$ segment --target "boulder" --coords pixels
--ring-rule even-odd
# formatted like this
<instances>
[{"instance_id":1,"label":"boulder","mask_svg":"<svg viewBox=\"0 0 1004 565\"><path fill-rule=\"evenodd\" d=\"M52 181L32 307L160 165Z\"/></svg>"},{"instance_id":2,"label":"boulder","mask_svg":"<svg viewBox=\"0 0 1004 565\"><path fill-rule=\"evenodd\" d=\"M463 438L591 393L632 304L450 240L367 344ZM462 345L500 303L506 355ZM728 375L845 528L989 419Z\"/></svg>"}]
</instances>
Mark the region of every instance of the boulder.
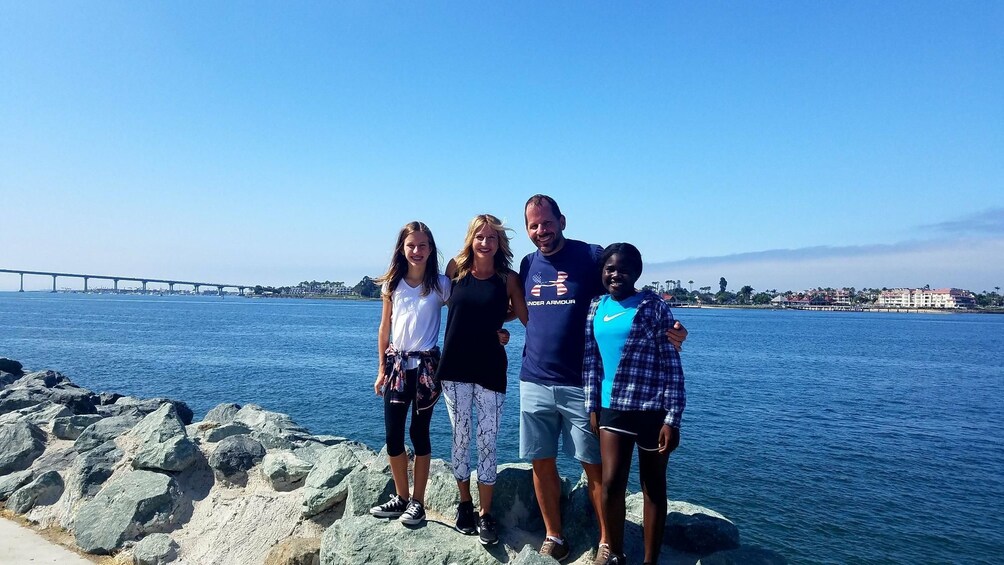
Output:
<instances>
[{"instance_id":1,"label":"boulder","mask_svg":"<svg viewBox=\"0 0 1004 565\"><path fill-rule=\"evenodd\" d=\"M173 525L172 521L179 504L179 488L174 479L162 473L140 470L136 470L114 478L93 498L80 506L73 524L73 529L78 547L88 553L107 554L121 547L126 541L133 540L145 534L168 531Z\"/></svg>"},{"instance_id":2,"label":"boulder","mask_svg":"<svg viewBox=\"0 0 1004 565\"><path fill-rule=\"evenodd\" d=\"M124 396L118 393L113 393L103 392L99 394L99 405L108 405L113 404L119 399Z\"/></svg>"},{"instance_id":3,"label":"boulder","mask_svg":"<svg viewBox=\"0 0 1004 565\"><path fill-rule=\"evenodd\" d=\"M31 481L33 474L31 468L26 470L15 472L4 476L0 476L0 502L4 501L16 490Z\"/></svg>"},{"instance_id":4,"label":"boulder","mask_svg":"<svg viewBox=\"0 0 1004 565\"><path fill-rule=\"evenodd\" d=\"M782 555L770 550L754 546L743 546L736 549L727 550L716 552L699 560L696 565L787 565L787 561Z\"/></svg>"},{"instance_id":5,"label":"boulder","mask_svg":"<svg viewBox=\"0 0 1004 565\"><path fill-rule=\"evenodd\" d=\"M704 555L723 550L738 548L740 545L739 530L732 522L717 512L700 506L680 501L668 501L667 516L663 543L677 550ZM643 495L638 492L627 497L626 502L627 518L639 524L642 524L643 508Z\"/></svg>"},{"instance_id":6,"label":"boulder","mask_svg":"<svg viewBox=\"0 0 1004 565\"><path fill-rule=\"evenodd\" d=\"M352 449L342 445L335 445L327 449L305 479L302 502L302 513L304 517L311 517L321 513L333 507L347 498L348 492L348 475L354 471L362 469L362 465L354 454Z\"/></svg>"},{"instance_id":7,"label":"boulder","mask_svg":"<svg viewBox=\"0 0 1004 565\"><path fill-rule=\"evenodd\" d=\"M10 384L0 394L0 414L48 401L66 406L74 413L94 413L99 398L90 391L82 388L72 383L64 376L54 371L49 370L30 373Z\"/></svg>"},{"instance_id":8,"label":"boulder","mask_svg":"<svg viewBox=\"0 0 1004 565\"><path fill-rule=\"evenodd\" d=\"M229 423L214 427L206 431L204 435L205 440L210 443L217 443L228 437L239 435L249 435L251 431L247 426L237 423Z\"/></svg>"},{"instance_id":9,"label":"boulder","mask_svg":"<svg viewBox=\"0 0 1004 565\"><path fill-rule=\"evenodd\" d=\"M11 374L13 376L20 377L23 373L23 366L20 362L3 357L0 357L0 372Z\"/></svg>"},{"instance_id":10,"label":"boulder","mask_svg":"<svg viewBox=\"0 0 1004 565\"><path fill-rule=\"evenodd\" d=\"M20 378L20 376L6 372L0 370L0 390L5 388Z\"/></svg>"},{"instance_id":11,"label":"boulder","mask_svg":"<svg viewBox=\"0 0 1004 565\"><path fill-rule=\"evenodd\" d=\"M186 403L166 398L140 399L128 396L120 396L111 404L103 404L97 409L100 413L110 416L130 415L138 420L158 410L165 403L172 404L178 417L184 425L192 424L193 413Z\"/></svg>"},{"instance_id":12,"label":"boulder","mask_svg":"<svg viewBox=\"0 0 1004 565\"><path fill-rule=\"evenodd\" d=\"M16 513L21 514L26 513L34 507L54 504L62 494L64 489L64 483L58 472L48 470L37 477L11 494L6 503L6 507Z\"/></svg>"},{"instance_id":13,"label":"boulder","mask_svg":"<svg viewBox=\"0 0 1004 565\"><path fill-rule=\"evenodd\" d=\"M309 538L296 537L285 539L274 546L269 552L264 561L264 565L320 565L320 538Z\"/></svg>"},{"instance_id":14,"label":"boulder","mask_svg":"<svg viewBox=\"0 0 1004 565\"><path fill-rule=\"evenodd\" d=\"M155 411L149 414L129 431L129 435L141 444L132 462L134 468L171 471L175 472L184 470L196 461L199 451L193 442L188 438L184 426L178 416L174 404L164 403Z\"/></svg>"},{"instance_id":15,"label":"boulder","mask_svg":"<svg viewBox=\"0 0 1004 565\"><path fill-rule=\"evenodd\" d=\"M455 563L469 565L495 565L500 561L470 537L460 535L450 526L436 522L428 522L426 526L414 532L405 531L399 522L392 520L377 520L369 516L345 516L326 530L321 539L320 557L322 565L338 565L356 563L379 563L383 565L412 565L418 563Z\"/></svg>"},{"instance_id":16,"label":"boulder","mask_svg":"<svg viewBox=\"0 0 1004 565\"><path fill-rule=\"evenodd\" d=\"M532 467L529 463L500 464L497 468L497 479L495 486L491 512L498 522L500 527L509 528L517 527L525 531L544 531L543 519L537 502L533 486Z\"/></svg>"},{"instance_id":17,"label":"boulder","mask_svg":"<svg viewBox=\"0 0 1004 565\"><path fill-rule=\"evenodd\" d=\"M82 454L75 459L67 474L67 483L69 491L81 497L88 497L97 494L106 480L112 475L117 463L123 458L124 454L122 450L117 447L114 441L110 440Z\"/></svg>"},{"instance_id":18,"label":"boulder","mask_svg":"<svg viewBox=\"0 0 1004 565\"><path fill-rule=\"evenodd\" d=\"M244 424L252 430L250 434L268 448L291 449L297 447L310 440L311 436L307 430L294 422L288 415L265 410L259 406L252 404L243 406L234 416L233 423Z\"/></svg>"},{"instance_id":19,"label":"boulder","mask_svg":"<svg viewBox=\"0 0 1004 565\"><path fill-rule=\"evenodd\" d=\"M137 469L161 470L172 472L180 472L192 466L198 459L201 453L195 443L186 436L180 435L164 441L145 444L135 455L132 462L132 466Z\"/></svg>"},{"instance_id":20,"label":"boulder","mask_svg":"<svg viewBox=\"0 0 1004 565\"><path fill-rule=\"evenodd\" d=\"M460 500L456 481L450 464L441 459L432 459L430 463L430 473L426 488L425 501L426 510L450 517L454 516ZM476 508L479 500L477 489L472 485L472 492ZM389 473L389 469L384 473Z\"/></svg>"},{"instance_id":21,"label":"boulder","mask_svg":"<svg viewBox=\"0 0 1004 565\"><path fill-rule=\"evenodd\" d=\"M133 565L164 565L177 559L179 546L167 533L154 533L143 537L133 548Z\"/></svg>"},{"instance_id":22,"label":"boulder","mask_svg":"<svg viewBox=\"0 0 1004 565\"><path fill-rule=\"evenodd\" d=\"M244 485L247 481L247 471L263 460L265 450L261 443L246 435L238 435L226 438L219 443L209 459L209 464L217 478L230 483Z\"/></svg>"},{"instance_id":23,"label":"boulder","mask_svg":"<svg viewBox=\"0 0 1004 565\"><path fill-rule=\"evenodd\" d=\"M368 515L369 509L376 505L387 501L395 489L392 478L386 474L369 469L364 468L348 474L348 489L343 516L355 516Z\"/></svg>"},{"instance_id":24,"label":"boulder","mask_svg":"<svg viewBox=\"0 0 1004 565\"><path fill-rule=\"evenodd\" d=\"M128 431L142 419L137 415L120 415L100 419L84 429L75 441L74 448L80 453L90 450L107 441L114 439Z\"/></svg>"},{"instance_id":25,"label":"boulder","mask_svg":"<svg viewBox=\"0 0 1004 565\"><path fill-rule=\"evenodd\" d=\"M37 404L0 415L0 424L18 421L23 421L31 423L41 427L47 426L53 420L60 417L72 415L74 413L67 406L46 400Z\"/></svg>"},{"instance_id":26,"label":"boulder","mask_svg":"<svg viewBox=\"0 0 1004 565\"><path fill-rule=\"evenodd\" d=\"M299 458L290 451L280 451L266 454L262 460L261 469L262 473L276 491L290 491L300 487L313 467L312 463Z\"/></svg>"},{"instance_id":27,"label":"boulder","mask_svg":"<svg viewBox=\"0 0 1004 565\"><path fill-rule=\"evenodd\" d=\"M0 425L0 476L29 468L35 459L39 457L45 450L45 434L35 425L27 422L20 421Z\"/></svg>"},{"instance_id":28,"label":"boulder","mask_svg":"<svg viewBox=\"0 0 1004 565\"><path fill-rule=\"evenodd\" d=\"M53 435L60 439L72 440L76 440L87 427L92 424L103 418L103 416L96 414L87 414L83 415L74 415L59 417L53 419L52 427Z\"/></svg>"},{"instance_id":29,"label":"boulder","mask_svg":"<svg viewBox=\"0 0 1004 565\"><path fill-rule=\"evenodd\" d=\"M203 420L206 421L213 421L222 424L227 424L233 422L234 419L241 407L239 404L231 403L222 403L209 410Z\"/></svg>"},{"instance_id":30,"label":"boulder","mask_svg":"<svg viewBox=\"0 0 1004 565\"><path fill-rule=\"evenodd\" d=\"M540 555L538 550L527 543L522 549L509 563L512 565L553 565L558 562L553 557Z\"/></svg>"}]
</instances>

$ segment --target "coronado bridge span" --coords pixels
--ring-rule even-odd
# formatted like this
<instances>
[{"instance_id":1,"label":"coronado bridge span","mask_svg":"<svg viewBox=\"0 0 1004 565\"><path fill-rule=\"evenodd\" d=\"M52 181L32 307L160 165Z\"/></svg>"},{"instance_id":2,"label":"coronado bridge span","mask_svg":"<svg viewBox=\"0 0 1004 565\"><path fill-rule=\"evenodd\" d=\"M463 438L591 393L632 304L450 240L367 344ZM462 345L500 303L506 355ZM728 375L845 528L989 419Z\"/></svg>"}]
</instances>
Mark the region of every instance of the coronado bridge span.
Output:
<instances>
[{"instance_id":1,"label":"coronado bridge span","mask_svg":"<svg viewBox=\"0 0 1004 565\"><path fill-rule=\"evenodd\" d=\"M57 277L83 279L83 288L85 292L89 290L88 285L90 279L105 280L112 280L114 290L119 290L119 281L141 282L142 291L146 292L148 283L164 284L168 285L169 292L173 293L176 285L191 286L196 294L203 287L216 287L218 294L223 294L224 290L229 288L236 289L242 296L247 289L252 289L256 285L239 284L226 284L211 282L203 282L142 277L101 275L95 274L69 273L38 271L14 269L0 269L0 273L7 273L20 275L20 283L19 292L24 292L24 276L27 275L52 277L52 293L57 291Z\"/></svg>"}]
</instances>

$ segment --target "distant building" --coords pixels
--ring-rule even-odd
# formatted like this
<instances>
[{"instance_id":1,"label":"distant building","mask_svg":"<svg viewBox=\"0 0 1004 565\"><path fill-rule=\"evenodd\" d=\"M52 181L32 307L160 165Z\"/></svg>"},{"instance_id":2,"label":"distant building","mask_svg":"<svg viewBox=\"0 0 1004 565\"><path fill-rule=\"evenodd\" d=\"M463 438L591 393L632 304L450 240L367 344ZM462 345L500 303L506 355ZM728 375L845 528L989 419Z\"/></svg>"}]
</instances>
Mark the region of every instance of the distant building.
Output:
<instances>
[{"instance_id":1,"label":"distant building","mask_svg":"<svg viewBox=\"0 0 1004 565\"><path fill-rule=\"evenodd\" d=\"M965 290L953 288L935 289L898 288L884 291L879 295L876 305L881 307L896 308L954 309L975 307L975 296L970 292Z\"/></svg>"}]
</instances>

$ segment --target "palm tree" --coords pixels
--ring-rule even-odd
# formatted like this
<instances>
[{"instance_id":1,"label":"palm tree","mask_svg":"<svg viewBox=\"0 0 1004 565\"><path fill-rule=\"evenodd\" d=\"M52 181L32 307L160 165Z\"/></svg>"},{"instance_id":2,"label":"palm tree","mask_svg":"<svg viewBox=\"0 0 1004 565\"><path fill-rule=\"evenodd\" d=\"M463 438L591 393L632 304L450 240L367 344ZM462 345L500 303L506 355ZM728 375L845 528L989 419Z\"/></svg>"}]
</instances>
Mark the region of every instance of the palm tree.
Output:
<instances>
[{"instance_id":1,"label":"palm tree","mask_svg":"<svg viewBox=\"0 0 1004 565\"><path fill-rule=\"evenodd\" d=\"M690 287L690 291L692 294L693 290L693 286L694 282L693 280L689 280L688 283Z\"/></svg>"}]
</instances>

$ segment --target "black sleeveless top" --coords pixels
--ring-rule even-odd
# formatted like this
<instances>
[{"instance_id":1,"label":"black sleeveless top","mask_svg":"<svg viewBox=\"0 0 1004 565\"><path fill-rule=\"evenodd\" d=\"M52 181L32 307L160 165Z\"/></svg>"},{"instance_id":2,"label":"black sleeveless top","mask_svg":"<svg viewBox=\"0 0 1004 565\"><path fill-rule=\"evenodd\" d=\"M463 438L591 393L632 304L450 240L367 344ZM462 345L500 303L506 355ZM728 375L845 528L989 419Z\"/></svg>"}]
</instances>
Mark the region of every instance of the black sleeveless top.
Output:
<instances>
[{"instance_id":1,"label":"black sleeveless top","mask_svg":"<svg viewBox=\"0 0 1004 565\"><path fill-rule=\"evenodd\" d=\"M500 276L493 276L486 280L481 280L469 274L453 284L452 292L448 303L449 307L442 355L437 373L439 380L473 383L496 392L505 393L507 381L507 357L496 332L502 327L508 310L509 300L505 281Z\"/></svg>"}]
</instances>

